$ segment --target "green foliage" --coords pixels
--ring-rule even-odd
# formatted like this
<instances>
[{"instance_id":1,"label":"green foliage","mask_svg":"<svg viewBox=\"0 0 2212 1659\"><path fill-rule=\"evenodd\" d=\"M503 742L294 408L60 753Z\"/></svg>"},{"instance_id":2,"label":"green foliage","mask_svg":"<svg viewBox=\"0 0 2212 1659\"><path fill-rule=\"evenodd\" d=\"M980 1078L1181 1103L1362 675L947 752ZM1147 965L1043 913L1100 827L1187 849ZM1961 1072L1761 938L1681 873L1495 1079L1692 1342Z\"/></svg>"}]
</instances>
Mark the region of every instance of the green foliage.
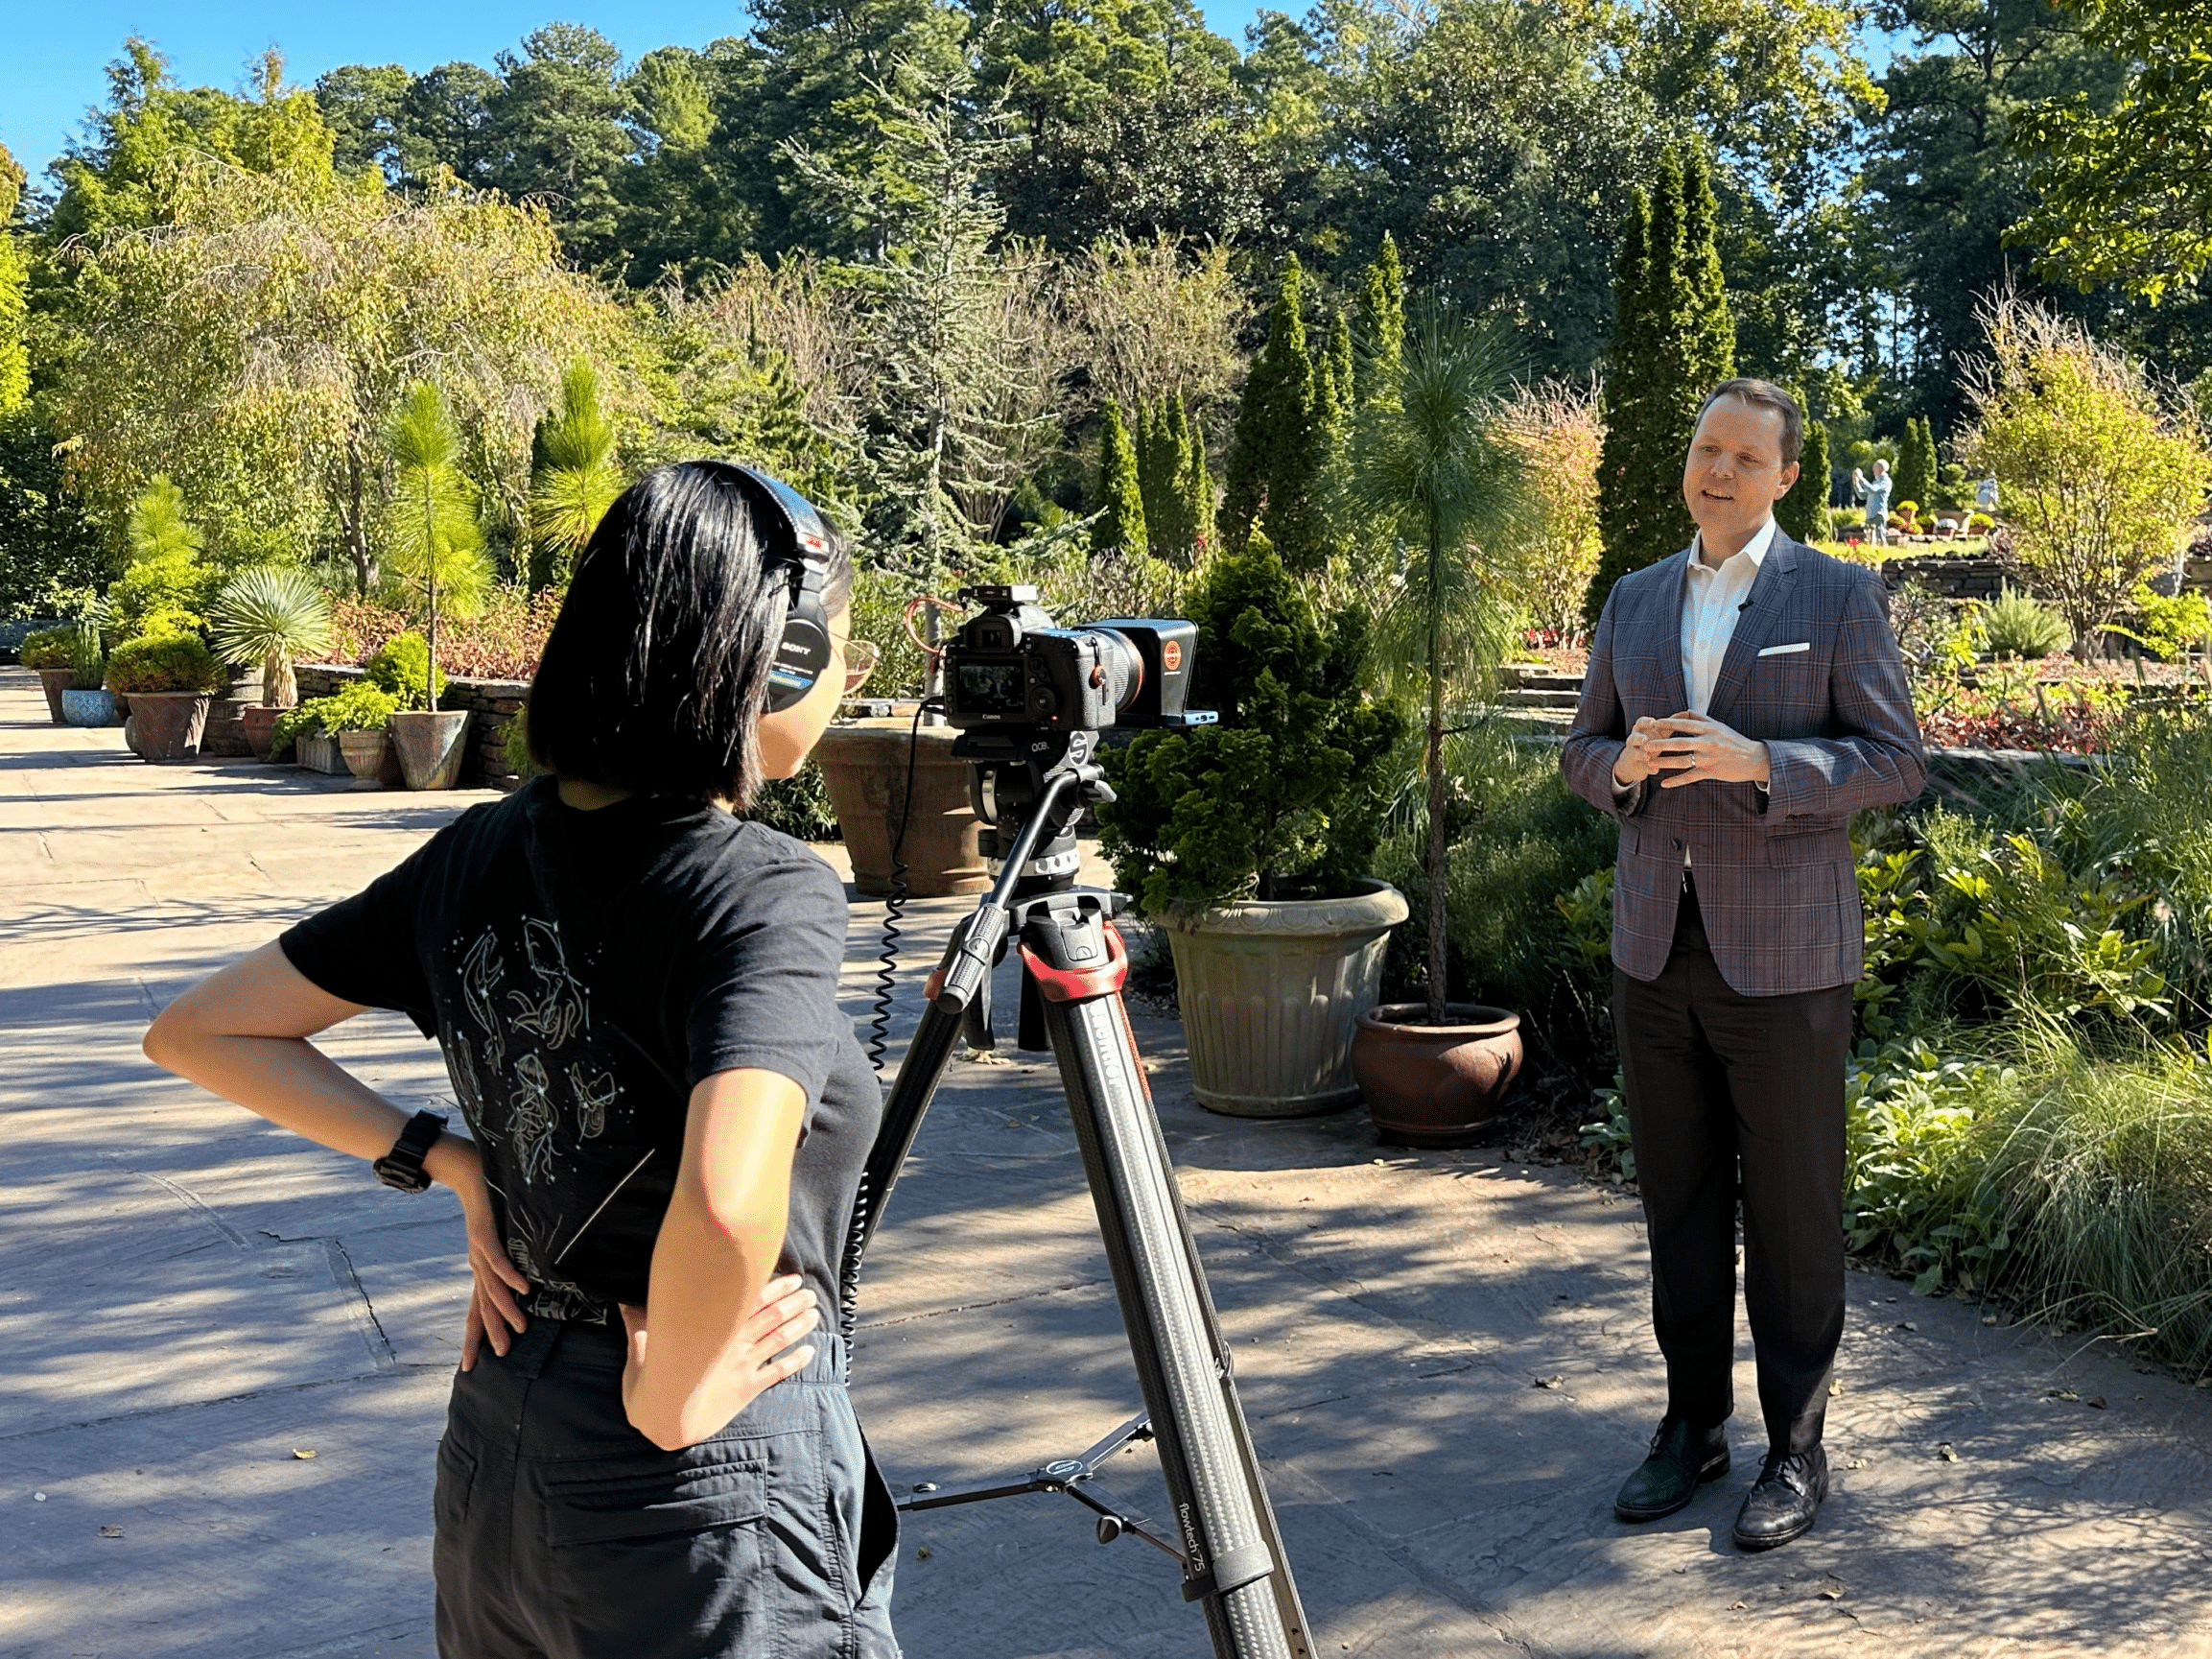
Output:
<instances>
[{"instance_id":1,"label":"green foliage","mask_svg":"<svg viewBox=\"0 0 2212 1659\"><path fill-rule=\"evenodd\" d=\"M327 598L304 572L294 568L260 566L242 571L228 581L213 608L209 636L219 657L235 665L260 664L262 671L262 697L264 703L287 708L298 701L293 668L297 661L328 650L331 642L330 608Z\"/></svg>"},{"instance_id":2,"label":"green foliage","mask_svg":"<svg viewBox=\"0 0 2212 1659\"><path fill-rule=\"evenodd\" d=\"M2163 660L2176 661L2205 645L2212 636L2212 606L2203 593L2191 588L2173 595L2162 595L2147 584L2138 584L2130 597L2137 627L2113 629L2136 640Z\"/></svg>"},{"instance_id":3,"label":"green foliage","mask_svg":"<svg viewBox=\"0 0 2212 1659\"><path fill-rule=\"evenodd\" d=\"M421 634L407 630L391 637L363 664L368 682L411 707L426 699L431 663L427 642ZM435 696L443 698L448 680L441 669L435 675Z\"/></svg>"},{"instance_id":4,"label":"green foliage","mask_svg":"<svg viewBox=\"0 0 2212 1659\"><path fill-rule=\"evenodd\" d=\"M1894 468L1894 488L1900 512L1909 502L1916 509L1930 502L1938 486L1938 456L1931 428L1925 418L1908 419Z\"/></svg>"},{"instance_id":5,"label":"green foliage","mask_svg":"<svg viewBox=\"0 0 2212 1659\"><path fill-rule=\"evenodd\" d=\"M120 693L213 692L223 689L226 682L221 664L199 637L190 633L131 638L117 646L107 658L106 689Z\"/></svg>"},{"instance_id":6,"label":"green foliage","mask_svg":"<svg viewBox=\"0 0 2212 1659\"><path fill-rule=\"evenodd\" d=\"M2008 238L2043 249L2046 271L2087 291L2115 280L2154 303L2171 289L2192 284L2212 260L2212 184L2201 163L2205 110L2212 102L2212 4L2200 0L2073 0L2068 7L2085 21L2088 39L2126 65L2127 82L2108 109L2079 91L2032 106L2016 117L2011 136L2017 149L2038 157L2036 204Z\"/></svg>"},{"instance_id":7,"label":"green foliage","mask_svg":"<svg viewBox=\"0 0 2212 1659\"><path fill-rule=\"evenodd\" d=\"M625 486L616 457L614 426L601 410L599 376L588 359L578 355L563 372L559 406L539 420L533 445L531 495L532 543L552 553L550 569L534 573L564 586L576 559L605 512Z\"/></svg>"},{"instance_id":8,"label":"green foliage","mask_svg":"<svg viewBox=\"0 0 2212 1659\"><path fill-rule=\"evenodd\" d=\"M183 491L165 475L156 475L132 502L125 527L132 560L108 594L114 627L125 638L172 633L202 628L221 577L200 560L204 538L198 527L185 517Z\"/></svg>"},{"instance_id":9,"label":"green foliage","mask_svg":"<svg viewBox=\"0 0 2212 1659\"><path fill-rule=\"evenodd\" d=\"M36 630L25 636L18 648L18 660L21 666L35 670L72 667L77 652L77 629L69 625Z\"/></svg>"},{"instance_id":10,"label":"green foliage","mask_svg":"<svg viewBox=\"0 0 2212 1659\"><path fill-rule=\"evenodd\" d=\"M29 408L0 416L0 616L64 614L79 609L109 574L98 535L65 479L56 434Z\"/></svg>"},{"instance_id":11,"label":"green foliage","mask_svg":"<svg viewBox=\"0 0 2212 1659\"><path fill-rule=\"evenodd\" d=\"M2123 608L2136 585L2174 559L2212 483L2212 453L2191 409L2166 405L2141 364L2044 309L2010 299L1993 302L1985 312L1989 350L1968 376L1975 421L1964 443L1969 464L2006 480L2006 524L2036 586L2064 614L2081 655L2101 651L2100 630Z\"/></svg>"},{"instance_id":12,"label":"green foliage","mask_svg":"<svg viewBox=\"0 0 2212 1659\"><path fill-rule=\"evenodd\" d=\"M0 145L0 417L17 412L28 394L30 386L30 356L25 337L28 310L26 299L29 267L21 243L13 232L12 223L26 175L4 145Z\"/></svg>"},{"instance_id":13,"label":"green foliage","mask_svg":"<svg viewBox=\"0 0 2212 1659\"><path fill-rule=\"evenodd\" d=\"M1329 435L1322 419L1314 366L1306 344L1303 270L1294 254L1286 260L1278 286L1266 342L1252 367L1240 397L1224 494L1217 520L1223 550L1239 555L1249 546L1255 530L1261 530L1288 569L1303 572L1320 568L1333 550L1322 496Z\"/></svg>"},{"instance_id":14,"label":"green foliage","mask_svg":"<svg viewBox=\"0 0 2212 1659\"><path fill-rule=\"evenodd\" d=\"M390 715L402 707L402 699L366 679L350 684L331 696L306 700L277 718L272 730L272 754L281 754L303 734L338 735L346 731L383 730Z\"/></svg>"},{"instance_id":15,"label":"green foliage","mask_svg":"<svg viewBox=\"0 0 2212 1659\"><path fill-rule=\"evenodd\" d=\"M1099 551L1126 558L1149 557L1144 500L1141 488L1137 456L1118 403L1109 398L1102 409L1100 422L1100 474L1099 496L1104 510L1092 539Z\"/></svg>"},{"instance_id":16,"label":"green foliage","mask_svg":"<svg viewBox=\"0 0 2212 1659\"><path fill-rule=\"evenodd\" d=\"M1696 144L1671 148L1659 159L1650 193L1636 192L1621 245L1615 282L1616 318L1605 391L1605 438L1599 466L1599 519L1604 553L1585 605L1593 623L1617 579L1686 547L1696 531L1682 496L1682 473L1701 403L1711 388L1733 373L1735 339L1714 239L1716 211L1706 158Z\"/></svg>"},{"instance_id":17,"label":"green foliage","mask_svg":"<svg viewBox=\"0 0 2212 1659\"><path fill-rule=\"evenodd\" d=\"M1999 657L2037 660L2065 649L2072 636L2063 618L2040 604L2029 593L2005 584L1998 599L1985 607L1979 619L1990 652Z\"/></svg>"},{"instance_id":18,"label":"green foliage","mask_svg":"<svg viewBox=\"0 0 2212 1659\"><path fill-rule=\"evenodd\" d=\"M1802 543L1826 538L1829 531L1827 502L1832 486L1827 429L1819 419L1806 421L1798 481L1776 507L1777 525L1786 533Z\"/></svg>"},{"instance_id":19,"label":"green foliage","mask_svg":"<svg viewBox=\"0 0 2212 1659\"><path fill-rule=\"evenodd\" d=\"M825 782L818 766L810 759L792 778L766 781L755 794L746 817L803 841L819 842L841 839Z\"/></svg>"},{"instance_id":20,"label":"green foliage","mask_svg":"<svg viewBox=\"0 0 2212 1659\"><path fill-rule=\"evenodd\" d=\"M502 750L507 770L526 780L531 777L537 770L535 762L529 751L528 729L528 703L517 711L503 730Z\"/></svg>"},{"instance_id":21,"label":"green foliage","mask_svg":"<svg viewBox=\"0 0 2212 1659\"><path fill-rule=\"evenodd\" d=\"M1369 521L1394 535L1404 556L1404 572L1377 608L1379 657L1385 682L1416 698L1426 713L1422 773L1425 780L1429 917L1426 995L1429 1023L1444 1024L1447 995L1447 730L1452 717L1487 692L1518 616L1512 581L1518 559L1543 528L1543 508L1525 480L1526 461L1506 420L1515 390L1507 346L1494 331L1473 328L1431 305L1423 309L1404 340L1399 380L1362 410L1352 490Z\"/></svg>"},{"instance_id":22,"label":"green foliage","mask_svg":"<svg viewBox=\"0 0 2212 1659\"><path fill-rule=\"evenodd\" d=\"M1190 424L1183 397L1179 392L1145 419L1150 443L1140 451L1140 473L1148 543L1155 557L1186 570L1197 559L1212 527L1212 484L1207 472L1203 433Z\"/></svg>"},{"instance_id":23,"label":"green foliage","mask_svg":"<svg viewBox=\"0 0 2212 1659\"><path fill-rule=\"evenodd\" d=\"M418 598L426 623L426 659L435 666L440 608L464 619L480 610L495 576L484 554L471 488L455 462L460 442L445 397L432 382L416 382L409 391L386 429L386 451L394 475L387 520L391 568Z\"/></svg>"},{"instance_id":24,"label":"green foliage","mask_svg":"<svg viewBox=\"0 0 2212 1659\"><path fill-rule=\"evenodd\" d=\"M1101 809L1102 842L1121 883L1151 915L1186 913L1244 897L1330 896L1369 873L1389 794L1382 761L1401 735L1402 721L1364 693L1369 647L1363 618L1350 610L1323 619L1271 550L1257 547L1240 556L1218 556L1198 574L1186 612L1199 627L1192 703L1218 709L1222 724L1187 733L1148 730L1103 757L1118 801Z\"/></svg>"},{"instance_id":25,"label":"green foliage","mask_svg":"<svg viewBox=\"0 0 2212 1659\"><path fill-rule=\"evenodd\" d=\"M1396 238L1385 229L1376 260L1364 271L1359 298L1359 316L1354 345L1354 376L1356 398L1362 405L1391 394L1401 373L1405 318L1405 282Z\"/></svg>"},{"instance_id":26,"label":"green foliage","mask_svg":"<svg viewBox=\"0 0 2212 1659\"><path fill-rule=\"evenodd\" d=\"M2017 1075L2010 1068L1941 1055L1923 1040L1903 1038L1881 1043L1863 1040L1846 1071L1847 1163L1845 1223L1850 1247L1914 1275L1916 1293L1926 1294L1947 1282L1987 1287L2005 1266L2013 1241L1985 1184L1986 1152L1976 1133L1978 1120L2016 1086Z\"/></svg>"}]
</instances>

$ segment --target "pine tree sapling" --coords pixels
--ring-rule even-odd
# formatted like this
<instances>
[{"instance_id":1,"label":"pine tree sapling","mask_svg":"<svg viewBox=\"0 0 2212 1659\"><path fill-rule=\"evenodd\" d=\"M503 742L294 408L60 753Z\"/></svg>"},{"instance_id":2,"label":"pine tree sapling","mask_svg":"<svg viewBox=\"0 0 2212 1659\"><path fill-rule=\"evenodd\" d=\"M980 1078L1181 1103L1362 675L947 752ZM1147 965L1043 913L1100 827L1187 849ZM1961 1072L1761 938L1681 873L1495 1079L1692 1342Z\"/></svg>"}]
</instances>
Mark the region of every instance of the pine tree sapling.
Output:
<instances>
[{"instance_id":1,"label":"pine tree sapling","mask_svg":"<svg viewBox=\"0 0 2212 1659\"><path fill-rule=\"evenodd\" d=\"M299 701L293 668L301 659L330 648L331 615L328 600L301 569L259 565L241 572L227 583L214 608L209 634L220 658L235 665L260 664L262 672L262 705L288 709Z\"/></svg>"},{"instance_id":2,"label":"pine tree sapling","mask_svg":"<svg viewBox=\"0 0 2212 1659\"><path fill-rule=\"evenodd\" d=\"M157 474L132 501L126 523L126 538L132 559L107 594L114 629L125 638L185 632L202 627L218 577L200 560L204 539L199 528L186 517L184 492L165 475Z\"/></svg>"},{"instance_id":3,"label":"pine tree sapling","mask_svg":"<svg viewBox=\"0 0 2212 1659\"><path fill-rule=\"evenodd\" d=\"M1424 307L1407 331L1397 396L1379 395L1362 414L1353 486L1366 514L1396 529L1406 557L1401 586L1378 607L1380 658L1388 680L1417 695L1424 708L1427 911L1426 1023L1447 1024L1447 739L1450 723L1483 696L1518 620L1510 580L1514 557L1541 531L1544 510L1525 480L1527 459L1509 423L1515 390L1511 354L1498 335L1471 327L1433 307Z\"/></svg>"},{"instance_id":4,"label":"pine tree sapling","mask_svg":"<svg viewBox=\"0 0 2212 1659\"><path fill-rule=\"evenodd\" d=\"M614 427L600 410L598 375L587 358L573 359L563 373L559 407L540 420L534 439L531 491L531 527L534 540L552 554L550 579L564 586L577 558L602 516L624 486L616 460Z\"/></svg>"},{"instance_id":5,"label":"pine tree sapling","mask_svg":"<svg viewBox=\"0 0 2212 1659\"><path fill-rule=\"evenodd\" d=\"M1133 560L1149 557L1144 503L1141 487L1137 456L1118 403L1109 398L1102 408L1100 421L1100 500L1103 512L1092 542L1094 550Z\"/></svg>"},{"instance_id":6,"label":"pine tree sapling","mask_svg":"<svg viewBox=\"0 0 2212 1659\"><path fill-rule=\"evenodd\" d=\"M479 609L492 579L471 491L458 465L459 439L450 410L435 384L418 381L409 390L386 430L386 450L394 480L386 516L391 566L421 601L430 663L436 674L437 628L441 614L464 618ZM423 706L435 709L435 699L426 682Z\"/></svg>"}]
</instances>

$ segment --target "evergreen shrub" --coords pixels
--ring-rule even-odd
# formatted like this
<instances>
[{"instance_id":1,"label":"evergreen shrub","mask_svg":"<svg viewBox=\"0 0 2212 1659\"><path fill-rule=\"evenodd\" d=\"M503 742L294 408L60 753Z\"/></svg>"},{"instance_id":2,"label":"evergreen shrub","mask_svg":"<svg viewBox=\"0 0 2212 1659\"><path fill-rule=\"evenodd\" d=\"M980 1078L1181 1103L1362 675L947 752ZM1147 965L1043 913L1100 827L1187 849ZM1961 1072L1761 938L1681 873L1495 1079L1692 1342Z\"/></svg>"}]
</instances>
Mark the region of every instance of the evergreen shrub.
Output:
<instances>
[{"instance_id":1,"label":"evergreen shrub","mask_svg":"<svg viewBox=\"0 0 2212 1659\"><path fill-rule=\"evenodd\" d=\"M427 642L421 634L410 631L394 635L363 665L370 683L408 705L419 704L424 700L425 684L430 666ZM436 675L436 694L442 698L448 682L442 669Z\"/></svg>"},{"instance_id":2,"label":"evergreen shrub","mask_svg":"<svg viewBox=\"0 0 2212 1659\"><path fill-rule=\"evenodd\" d=\"M2037 660L2065 649L2072 637L2064 619L2037 603L2032 596L2008 584L2002 588L1999 598L1985 608L1981 619L1989 651L1997 657Z\"/></svg>"},{"instance_id":3,"label":"evergreen shrub","mask_svg":"<svg viewBox=\"0 0 2212 1659\"><path fill-rule=\"evenodd\" d=\"M26 636L18 649L18 658L21 666L35 670L72 667L75 661L77 629L64 626L37 630Z\"/></svg>"},{"instance_id":4,"label":"evergreen shrub","mask_svg":"<svg viewBox=\"0 0 2212 1659\"><path fill-rule=\"evenodd\" d=\"M106 689L125 694L184 692L216 692L226 684L224 669L202 640L195 634L172 634L129 640L118 645L107 660Z\"/></svg>"}]
</instances>

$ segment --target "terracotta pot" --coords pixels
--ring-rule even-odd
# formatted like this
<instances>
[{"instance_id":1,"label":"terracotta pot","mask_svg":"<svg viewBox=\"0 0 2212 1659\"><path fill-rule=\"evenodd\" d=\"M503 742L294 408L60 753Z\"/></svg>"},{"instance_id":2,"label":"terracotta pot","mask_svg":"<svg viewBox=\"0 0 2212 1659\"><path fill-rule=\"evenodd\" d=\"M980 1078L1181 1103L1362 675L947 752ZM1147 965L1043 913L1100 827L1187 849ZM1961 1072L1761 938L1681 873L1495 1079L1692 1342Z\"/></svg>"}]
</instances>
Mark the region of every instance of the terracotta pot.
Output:
<instances>
[{"instance_id":1,"label":"terracotta pot","mask_svg":"<svg viewBox=\"0 0 2212 1659\"><path fill-rule=\"evenodd\" d=\"M388 757L389 739L385 729L359 731L347 731L338 734L339 747L347 769L361 785L374 786Z\"/></svg>"},{"instance_id":2,"label":"terracotta pot","mask_svg":"<svg viewBox=\"0 0 2212 1659\"><path fill-rule=\"evenodd\" d=\"M861 894L883 895L892 891L892 846L904 813L907 820L900 853L908 892L916 898L977 893L990 887L990 872L977 844L981 826L969 801L969 767L951 753L956 733L946 727L922 726L912 750L912 800L906 804L911 720L869 720L829 726L814 751L852 862L854 886Z\"/></svg>"},{"instance_id":3,"label":"terracotta pot","mask_svg":"<svg viewBox=\"0 0 2212 1659\"><path fill-rule=\"evenodd\" d=\"M398 711L388 717L387 724L406 786L411 790L442 790L456 787L465 756L470 715L467 710Z\"/></svg>"},{"instance_id":4,"label":"terracotta pot","mask_svg":"<svg viewBox=\"0 0 2212 1659\"><path fill-rule=\"evenodd\" d=\"M86 728L101 728L115 723L115 700L113 695L102 689L73 689L62 694L64 715L68 725Z\"/></svg>"},{"instance_id":5,"label":"terracotta pot","mask_svg":"<svg viewBox=\"0 0 2212 1659\"><path fill-rule=\"evenodd\" d=\"M66 724L61 695L70 688L76 672L72 667L55 668L41 668L35 671L38 676L48 704L52 724Z\"/></svg>"},{"instance_id":6,"label":"terracotta pot","mask_svg":"<svg viewBox=\"0 0 2212 1659\"><path fill-rule=\"evenodd\" d=\"M239 713L246 739L255 760L265 762L271 760L273 750L273 726L278 718L287 711L277 705L254 703L242 706Z\"/></svg>"},{"instance_id":7,"label":"terracotta pot","mask_svg":"<svg viewBox=\"0 0 2212 1659\"><path fill-rule=\"evenodd\" d=\"M1504 1097L1523 1063L1519 1014L1484 1005L1447 1005L1448 1026L1418 1024L1425 1015L1424 1004L1378 1006L1360 1016L1352 1051L1353 1068L1383 1142L1419 1147L1454 1147L1473 1144L1497 1121Z\"/></svg>"},{"instance_id":8,"label":"terracotta pot","mask_svg":"<svg viewBox=\"0 0 2212 1659\"><path fill-rule=\"evenodd\" d=\"M147 761L159 764L197 760L212 697L206 693L179 692L153 693L131 693L130 717L135 732L135 748Z\"/></svg>"},{"instance_id":9,"label":"terracotta pot","mask_svg":"<svg viewBox=\"0 0 2212 1659\"><path fill-rule=\"evenodd\" d=\"M1173 921L1164 929L1174 960L1194 1090L1201 1106L1241 1117L1294 1117L1342 1109L1360 1099L1351 1063L1352 1039L1359 1014L1377 1005L1388 932L1409 913L1403 896L1384 882L1367 879L1353 895L1339 899L1248 902Z\"/></svg>"}]
</instances>

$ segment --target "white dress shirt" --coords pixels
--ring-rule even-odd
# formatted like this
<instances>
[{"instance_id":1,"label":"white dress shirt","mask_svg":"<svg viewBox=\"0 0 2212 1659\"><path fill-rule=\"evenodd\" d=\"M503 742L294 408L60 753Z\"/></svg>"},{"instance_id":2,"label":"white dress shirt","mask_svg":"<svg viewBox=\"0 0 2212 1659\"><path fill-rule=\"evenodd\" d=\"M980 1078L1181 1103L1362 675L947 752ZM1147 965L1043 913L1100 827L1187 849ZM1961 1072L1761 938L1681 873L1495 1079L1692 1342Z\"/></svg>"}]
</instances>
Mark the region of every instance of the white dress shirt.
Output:
<instances>
[{"instance_id":1,"label":"white dress shirt","mask_svg":"<svg viewBox=\"0 0 2212 1659\"><path fill-rule=\"evenodd\" d=\"M1689 710L1702 716L1707 713L1712 693L1739 617L1777 531L1776 520L1770 515L1742 550L1714 568L1702 557L1702 531L1694 544L1685 571L1681 640L1684 688Z\"/></svg>"}]
</instances>

